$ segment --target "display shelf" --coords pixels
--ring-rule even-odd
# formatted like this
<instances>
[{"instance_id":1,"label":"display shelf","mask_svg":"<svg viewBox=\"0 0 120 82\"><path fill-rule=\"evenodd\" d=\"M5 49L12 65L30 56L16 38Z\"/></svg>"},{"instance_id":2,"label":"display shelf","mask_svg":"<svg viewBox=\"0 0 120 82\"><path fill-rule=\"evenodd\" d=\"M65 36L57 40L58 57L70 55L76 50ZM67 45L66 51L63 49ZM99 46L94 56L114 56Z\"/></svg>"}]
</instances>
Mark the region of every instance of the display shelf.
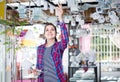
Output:
<instances>
[{"instance_id":1,"label":"display shelf","mask_svg":"<svg viewBox=\"0 0 120 82\"><path fill-rule=\"evenodd\" d=\"M112 62L101 62L100 65L100 70L101 68L100 73L100 82L120 82L120 71L119 62L115 61L110 61Z\"/></svg>"},{"instance_id":2,"label":"display shelf","mask_svg":"<svg viewBox=\"0 0 120 82\"><path fill-rule=\"evenodd\" d=\"M87 70L92 69L94 69L94 74L95 78L93 79L88 79L76 78L77 80L74 81L81 80L86 80L84 81L89 80L93 80L93 82L97 82L98 81L97 76L97 66L81 66L79 67L69 67L69 80L72 78L76 71L76 70L80 70L83 69L83 73L82 74L85 74L84 68L88 69L87 68L89 69ZM72 80L74 80L73 78ZM72 82L71 80L70 82ZM82 76L83 76L84 75L82 75Z\"/></svg>"},{"instance_id":3,"label":"display shelf","mask_svg":"<svg viewBox=\"0 0 120 82\"><path fill-rule=\"evenodd\" d=\"M101 82L118 82L118 80L101 80Z\"/></svg>"},{"instance_id":4,"label":"display shelf","mask_svg":"<svg viewBox=\"0 0 120 82\"><path fill-rule=\"evenodd\" d=\"M69 81L72 82L95 82L95 80L77 80L75 81Z\"/></svg>"}]
</instances>

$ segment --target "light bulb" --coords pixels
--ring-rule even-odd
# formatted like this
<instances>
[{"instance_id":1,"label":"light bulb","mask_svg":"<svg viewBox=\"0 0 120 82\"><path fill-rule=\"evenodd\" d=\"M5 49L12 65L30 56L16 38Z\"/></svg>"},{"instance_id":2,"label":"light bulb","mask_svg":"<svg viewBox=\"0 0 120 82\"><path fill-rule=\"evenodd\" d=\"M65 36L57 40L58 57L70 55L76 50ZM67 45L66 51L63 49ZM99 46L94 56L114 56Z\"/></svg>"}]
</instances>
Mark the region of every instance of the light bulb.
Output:
<instances>
[{"instance_id":1,"label":"light bulb","mask_svg":"<svg viewBox=\"0 0 120 82\"><path fill-rule=\"evenodd\" d=\"M43 10L47 10L48 8L48 4L45 0L44 3L44 5Z\"/></svg>"},{"instance_id":2,"label":"light bulb","mask_svg":"<svg viewBox=\"0 0 120 82\"><path fill-rule=\"evenodd\" d=\"M50 13L54 14L52 13L54 13L54 8L51 4L50 7Z\"/></svg>"}]
</instances>

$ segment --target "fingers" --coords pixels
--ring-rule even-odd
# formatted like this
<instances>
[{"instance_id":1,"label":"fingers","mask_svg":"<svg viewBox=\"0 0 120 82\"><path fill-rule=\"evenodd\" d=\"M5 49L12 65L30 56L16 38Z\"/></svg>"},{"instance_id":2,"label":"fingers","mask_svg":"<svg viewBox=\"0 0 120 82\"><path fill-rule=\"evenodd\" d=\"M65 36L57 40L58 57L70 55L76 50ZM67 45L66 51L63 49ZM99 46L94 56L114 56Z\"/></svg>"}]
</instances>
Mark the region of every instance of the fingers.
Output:
<instances>
[{"instance_id":1,"label":"fingers","mask_svg":"<svg viewBox=\"0 0 120 82\"><path fill-rule=\"evenodd\" d=\"M59 10L59 8L57 7L54 9Z\"/></svg>"},{"instance_id":2,"label":"fingers","mask_svg":"<svg viewBox=\"0 0 120 82\"><path fill-rule=\"evenodd\" d=\"M57 8L56 6L56 10L62 12L63 12L62 5L60 4L59 3Z\"/></svg>"},{"instance_id":3,"label":"fingers","mask_svg":"<svg viewBox=\"0 0 120 82\"><path fill-rule=\"evenodd\" d=\"M58 20L61 21L62 21L63 9L61 4L58 4L58 7L56 7L56 16L58 16Z\"/></svg>"},{"instance_id":4,"label":"fingers","mask_svg":"<svg viewBox=\"0 0 120 82\"><path fill-rule=\"evenodd\" d=\"M61 10L62 8L62 4L59 3L58 6Z\"/></svg>"}]
</instances>

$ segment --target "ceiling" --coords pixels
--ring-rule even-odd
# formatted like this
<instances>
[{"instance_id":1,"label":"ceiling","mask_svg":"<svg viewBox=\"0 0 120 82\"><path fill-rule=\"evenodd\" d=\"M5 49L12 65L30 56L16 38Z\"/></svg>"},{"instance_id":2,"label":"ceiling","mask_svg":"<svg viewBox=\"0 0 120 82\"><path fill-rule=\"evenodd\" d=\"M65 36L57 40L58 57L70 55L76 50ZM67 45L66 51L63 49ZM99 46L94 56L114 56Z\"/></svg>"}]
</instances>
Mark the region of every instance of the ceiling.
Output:
<instances>
[{"instance_id":1,"label":"ceiling","mask_svg":"<svg viewBox=\"0 0 120 82\"><path fill-rule=\"evenodd\" d=\"M111 6L112 8L111 9L113 9L116 8L116 4L118 5L118 9L120 9L120 0L7 0L7 4L6 5L7 5L7 14L6 14L7 17L6 16L7 20L12 20L15 19L17 21L20 22L20 21L24 21L27 22L28 24L31 22L31 18L32 18L32 16L31 13L33 13L34 11L37 11L33 9L36 9L38 8L41 9L41 10L39 10L39 12L36 13L36 12L34 14L38 15L38 14L41 14L41 19L38 19L34 21L34 20L32 20L32 23L41 23L41 22L45 22L44 19L51 16L55 16L56 15L54 10L58 3L61 3L63 7L64 10L64 15L81 14L83 15L84 14L84 20L85 20L85 22L89 23L89 22L93 22L93 18L90 17L90 14L96 12L96 7L100 7L100 6L103 6L103 3L105 3L106 2L108 5L111 5L109 7ZM23 14L20 15L21 12L23 12L22 10L24 10L24 14L26 14L26 16L23 15ZM24 9L20 10L21 8L20 6L22 5L22 7L24 6ZM109 10L109 8L106 7L106 9L104 8L105 10ZM111 3L107 1L111 1ZM26 9L25 11L24 9ZM43 13L41 14L41 12ZM20 16L22 16L21 18ZM76 4L77 3L77 5ZM36 17L36 18L38 18ZM42 10L42 11L41 10ZM40 13L39 13L40 12ZM39 15L40 16L40 15ZM13 17L14 16L14 17Z\"/></svg>"}]
</instances>

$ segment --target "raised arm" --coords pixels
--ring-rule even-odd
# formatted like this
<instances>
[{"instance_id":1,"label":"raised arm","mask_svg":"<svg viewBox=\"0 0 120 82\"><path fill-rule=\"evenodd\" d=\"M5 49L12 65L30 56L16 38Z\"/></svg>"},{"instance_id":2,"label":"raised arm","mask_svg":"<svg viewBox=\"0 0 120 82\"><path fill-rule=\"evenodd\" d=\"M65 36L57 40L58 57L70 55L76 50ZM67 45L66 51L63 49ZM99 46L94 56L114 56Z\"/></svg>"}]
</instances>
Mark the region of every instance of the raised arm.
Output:
<instances>
[{"instance_id":1,"label":"raised arm","mask_svg":"<svg viewBox=\"0 0 120 82\"><path fill-rule=\"evenodd\" d=\"M62 5L58 4L58 8L57 6L56 11L57 13L59 22L57 23L60 25L61 33L61 39L60 44L61 50L63 50L64 52L64 50L67 46L68 40L69 42L68 38L68 34L67 30L66 25L63 20L63 10Z\"/></svg>"}]
</instances>

